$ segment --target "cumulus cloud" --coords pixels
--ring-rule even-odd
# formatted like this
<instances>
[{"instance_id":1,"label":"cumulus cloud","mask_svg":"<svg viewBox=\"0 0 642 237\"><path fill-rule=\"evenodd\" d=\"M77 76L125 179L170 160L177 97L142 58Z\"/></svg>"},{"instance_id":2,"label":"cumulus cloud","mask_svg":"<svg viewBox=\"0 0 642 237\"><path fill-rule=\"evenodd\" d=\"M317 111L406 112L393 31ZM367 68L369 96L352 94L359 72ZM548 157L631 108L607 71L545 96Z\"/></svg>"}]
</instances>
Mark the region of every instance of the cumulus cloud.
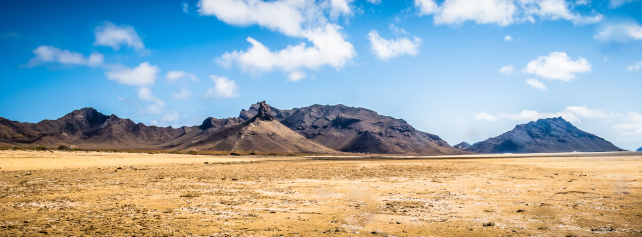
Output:
<instances>
[{"instance_id":1,"label":"cumulus cloud","mask_svg":"<svg viewBox=\"0 0 642 237\"><path fill-rule=\"evenodd\" d=\"M145 113L154 114L159 114L163 112L165 108L166 105L164 101L154 96L150 88L146 87L143 87L139 89L138 93L138 97L143 100L146 101L151 102L151 104L148 104L145 108L143 112Z\"/></svg>"},{"instance_id":2,"label":"cumulus cloud","mask_svg":"<svg viewBox=\"0 0 642 237\"><path fill-rule=\"evenodd\" d=\"M354 58L356 53L352 44L347 41L341 31L342 27L333 23L326 17L327 13L332 18L339 14L351 14L350 1L346 0L312 1L290 0L267 1L247 0L201 0L199 4L199 14L215 16L220 20L231 25L243 26L258 25L283 34L305 40L312 45L308 45L304 41L296 45L290 45L280 50L272 50L256 39L248 36L247 40L252 46L246 50L237 50L223 54L217 61L224 66L238 65L242 70L257 74L277 70L283 71L291 75L295 75L305 69L317 69L326 65L339 69Z\"/></svg>"},{"instance_id":3,"label":"cumulus cloud","mask_svg":"<svg viewBox=\"0 0 642 237\"><path fill-rule=\"evenodd\" d=\"M185 79L193 81L198 81L197 77L193 74L182 71L178 70L180 71L169 71L166 75L167 80L171 83L177 81L181 79Z\"/></svg>"},{"instance_id":4,"label":"cumulus cloud","mask_svg":"<svg viewBox=\"0 0 642 237\"><path fill-rule=\"evenodd\" d=\"M218 61L223 65L230 65L235 62L244 70L255 73L268 72L274 70L281 70L290 73L295 72L299 72L301 68L316 69L322 66L327 65L336 68L341 68L356 55L353 45L345 40L343 36L339 31L340 27L332 24L328 24L324 27L307 30L302 34L314 45L308 48L305 43L293 46L289 46L279 51L272 51L260 42L250 37L246 39L252 46L246 51L235 51L226 53L220 57Z\"/></svg>"},{"instance_id":5,"label":"cumulus cloud","mask_svg":"<svg viewBox=\"0 0 642 237\"><path fill-rule=\"evenodd\" d=\"M642 69L642 61L637 61L639 62L635 62L633 65L627 66L627 70L630 71L636 71Z\"/></svg>"},{"instance_id":6,"label":"cumulus cloud","mask_svg":"<svg viewBox=\"0 0 642 237\"><path fill-rule=\"evenodd\" d=\"M125 46L134 48L136 50L141 51L145 49L145 47L140 37L134 29L133 27L125 25L118 26L110 22L105 22L104 24L96 27L95 30L95 40L94 45L111 47L115 50L119 50L121 47Z\"/></svg>"},{"instance_id":7,"label":"cumulus cloud","mask_svg":"<svg viewBox=\"0 0 642 237\"><path fill-rule=\"evenodd\" d=\"M534 21L532 17L534 15L538 16L544 19L557 20L561 19L568 20L576 24L589 24L598 22L604 17L600 14L596 14L592 16L583 16L578 13L573 13L569 8L569 6L565 0L521 0L525 13L528 16L529 20Z\"/></svg>"},{"instance_id":8,"label":"cumulus cloud","mask_svg":"<svg viewBox=\"0 0 642 237\"><path fill-rule=\"evenodd\" d=\"M497 117L484 112L476 114L474 114L475 118L475 119L482 120L493 121L497 120Z\"/></svg>"},{"instance_id":9,"label":"cumulus cloud","mask_svg":"<svg viewBox=\"0 0 642 237\"><path fill-rule=\"evenodd\" d=\"M597 14L590 16L584 16L578 13L572 11L569 5L565 0L520 0L516 1L512 0L446 0L438 6L434 0L414 0L415 7L419 9L420 15L434 15L434 20L435 24L450 24L459 25L467 21L471 21L480 24L496 24L500 26L506 26L518 22L522 22L526 21L535 22L535 17L544 20L555 20L562 19L571 21L576 24L586 24L598 22L603 19L603 15ZM581 6L581 2L576 4Z\"/></svg>"},{"instance_id":10,"label":"cumulus cloud","mask_svg":"<svg viewBox=\"0 0 642 237\"><path fill-rule=\"evenodd\" d=\"M60 49L56 47L46 45L42 45L32 51L35 56L30 60L29 65L36 65L42 63L57 63L65 65L69 65L88 66L92 67L101 66L104 60L104 56L99 53L91 53L88 57L84 57L81 53Z\"/></svg>"},{"instance_id":11,"label":"cumulus cloud","mask_svg":"<svg viewBox=\"0 0 642 237\"><path fill-rule=\"evenodd\" d=\"M161 120L165 122L171 122L176 121L179 117L179 113L176 111L172 111L162 116Z\"/></svg>"},{"instance_id":12,"label":"cumulus cloud","mask_svg":"<svg viewBox=\"0 0 642 237\"><path fill-rule=\"evenodd\" d=\"M461 24L466 21L473 21L479 24L497 24L501 26L505 26L510 24L515 20L514 18L517 8L512 0L445 0L440 7L440 11L435 15L434 20L436 24Z\"/></svg>"},{"instance_id":13,"label":"cumulus cloud","mask_svg":"<svg viewBox=\"0 0 642 237\"><path fill-rule=\"evenodd\" d=\"M585 59L581 57L574 61L564 52L553 52L546 56L541 56L534 60L528 63L526 67L522 70L524 73L533 74L545 78L565 81L569 81L576 78L576 73L586 73L591 71L591 64Z\"/></svg>"},{"instance_id":14,"label":"cumulus cloud","mask_svg":"<svg viewBox=\"0 0 642 237\"><path fill-rule=\"evenodd\" d=\"M115 80L122 84L134 86L148 86L153 85L160 70L157 66L151 65L147 62L143 62L137 67L133 68L119 67L115 67L105 73L110 80Z\"/></svg>"},{"instance_id":15,"label":"cumulus cloud","mask_svg":"<svg viewBox=\"0 0 642 237\"><path fill-rule=\"evenodd\" d=\"M502 67L498 70L499 72L508 76L514 73L515 69L514 71L514 67L511 63L511 65L504 66Z\"/></svg>"},{"instance_id":16,"label":"cumulus cloud","mask_svg":"<svg viewBox=\"0 0 642 237\"><path fill-rule=\"evenodd\" d=\"M414 2L415 8L416 6L419 10L419 15L430 15L436 13L439 9L437 3L433 0L415 0Z\"/></svg>"},{"instance_id":17,"label":"cumulus cloud","mask_svg":"<svg viewBox=\"0 0 642 237\"><path fill-rule=\"evenodd\" d=\"M377 5L381 3L381 0L367 0L369 3Z\"/></svg>"},{"instance_id":18,"label":"cumulus cloud","mask_svg":"<svg viewBox=\"0 0 642 237\"><path fill-rule=\"evenodd\" d=\"M509 42L512 41L513 41L513 39L510 35L506 35L504 38L504 40Z\"/></svg>"},{"instance_id":19,"label":"cumulus cloud","mask_svg":"<svg viewBox=\"0 0 642 237\"><path fill-rule=\"evenodd\" d=\"M238 87L234 81L222 76L211 75L210 78L215 84L215 86L208 88L203 98L234 98L239 96Z\"/></svg>"},{"instance_id":20,"label":"cumulus cloud","mask_svg":"<svg viewBox=\"0 0 642 237\"><path fill-rule=\"evenodd\" d=\"M289 74L288 79L291 81L298 81L307 77L307 73L300 71L294 71Z\"/></svg>"},{"instance_id":21,"label":"cumulus cloud","mask_svg":"<svg viewBox=\"0 0 642 237\"><path fill-rule=\"evenodd\" d=\"M530 78L526 80L526 83L532 87L538 89L545 91L547 90L547 88L545 84L541 82L536 79L532 78Z\"/></svg>"},{"instance_id":22,"label":"cumulus cloud","mask_svg":"<svg viewBox=\"0 0 642 237\"><path fill-rule=\"evenodd\" d=\"M185 88L181 88L180 92L175 93L171 96L174 98L179 99L187 99L190 95L191 97L191 92Z\"/></svg>"},{"instance_id":23,"label":"cumulus cloud","mask_svg":"<svg viewBox=\"0 0 642 237\"><path fill-rule=\"evenodd\" d=\"M422 40L416 37L412 40L405 37L394 39L385 39L379 36L378 32L376 30L372 30L369 34L369 40L371 45L371 49L374 54L380 59L385 61L391 58L397 57L405 54L414 56L418 54L419 46Z\"/></svg>"},{"instance_id":24,"label":"cumulus cloud","mask_svg":"<svg viewBox=\"0 0 642 237\"><path fill-rule=\"evenodd\" d=\"M601 42L613 42L624 43L635 40L642 40L642 26L635 23L621 23L619 24L610 24L603 27L593 38Z\"/></svg>"},{"instance_id":25,"label":"cumulus cloud","mask_svg":"<svg viewBox=\"0 0 642 237\"><path fill-rule=\"evenodd\" d=\"M642 141L642 114L632 111L628 111L625 116L623 120L618 122L612 126L620 135L620 140L631 141L635 141L639 142Z\"/></svg>"}]
</instances>

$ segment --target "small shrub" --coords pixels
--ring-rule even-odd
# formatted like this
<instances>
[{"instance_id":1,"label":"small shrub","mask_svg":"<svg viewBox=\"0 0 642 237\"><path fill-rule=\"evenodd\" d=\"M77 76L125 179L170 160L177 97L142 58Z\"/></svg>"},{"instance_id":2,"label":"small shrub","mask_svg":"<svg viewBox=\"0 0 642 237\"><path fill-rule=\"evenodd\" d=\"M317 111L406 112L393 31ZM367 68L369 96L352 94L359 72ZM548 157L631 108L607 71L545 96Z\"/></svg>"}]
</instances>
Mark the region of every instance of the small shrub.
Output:
<instances>
[{"instance_id":1,"label":"small shrub","mask_svg":"<svg viewBox=\"0 0 642 237\"><path fill-rule=\"evenodd\" d=\"M22 148L18 146L15 146L10 149L12 150L21 150Z\"/></svg>"},{"instance_id":2,"label":"small shrub","mask_svg":"<svg viewBox=\"0 0 642 237\"><path fill-rule=\"evenodd\" d=\"M170 151L169 154L181 154L181 152L177 151Z\"/></svg>"},{"instance_id":3,"label":"small shrub","mask_svg":"<svg viewBox=\"0 0 642 237\"><path fill-rule=\"evenodd\" d=\"M230 153L230 155L235 156L241 156L241 154L235 152L231 152L233 153Z\"/></svg>"},{"instance_id":4,"label":"small shrub","mask_svg":"<svg viewBox=\"0 0 642 237\"><path fill-rule=\"evenodd\" d=\"M67 146L63 145L59 145L57 149L61 151L68 151L72 150Z\"/></svg>"},{"instance_id":5,"label":"small shrub","mask_svg":"<svg viewBox=\"0 0 642 237\"><path fill-rule=\"evenodd\" d=\"M33 148L35 149L33 150L40 151L45 151L48 149L44 146L37 146Z\"/></svg>"},{"instance_id":6,"label":"small shrub","mask_svg":"<svg viewBox=\"0 0 642 237\"><path fill-rule=\"evenodd\" d=\"M192 155L196 155L199 154L195 151L189 151L188 154Z\"/></svg>"}]
</instances>

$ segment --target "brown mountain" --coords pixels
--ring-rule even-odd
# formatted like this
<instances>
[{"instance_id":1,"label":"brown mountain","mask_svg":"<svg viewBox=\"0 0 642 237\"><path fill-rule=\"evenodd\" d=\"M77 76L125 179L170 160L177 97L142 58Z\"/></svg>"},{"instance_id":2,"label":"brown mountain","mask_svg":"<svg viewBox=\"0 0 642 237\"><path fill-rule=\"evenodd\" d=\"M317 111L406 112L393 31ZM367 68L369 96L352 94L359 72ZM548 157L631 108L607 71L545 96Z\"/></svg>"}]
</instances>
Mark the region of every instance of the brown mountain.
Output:
<instances>
[{"instance_id":1,"label":"brown mountain","mask_svg":"<svg viewBox=\"0 0 642 237\"><path fill-rule=\"evenodd\" d=\"M405 121L387 116L382 116L371 110L360 108L349 107L342 105L314 105L306 107L284 110L272 109L272 115L285 126L311 140L336 150L347 152L377 153L388 154L460 154L465 153L452 147L435 135L416 130ZM240 118L246 119L256 115L259 105L255 104L248 110L241 110Z\"/></svg>"},{"instance_id":2,"label":"brown mountain","mask_svg":"<svg viewBox=\"0 0 642 237\"><path fill-rule=\"evenodd\" d=\"M205 119L200 126L184 127L179 128L148 126L112 115L107 117L90 107L74 111L57 120L45 120L36 124L15 122L0 117L0 145L48 146L73 145L84 148L117 149L211 150L232 151L255 151L325 153L335 151L392 154L461 154L462 152L450 146L438 136L418 131L403 120L380 115L370 110L339 105L316 105L288 110L279 110L262 103L253 104L248 110L242 110L238 118L217 119L212 117Z\"/></svg>"},{"instance_id":3,"label":"brown mountain","mask_svg":"<svg viewBox=\"0 0 642 237\"><path fill-rule=\"evenodd\" d=\"M255 116L239 123L234 119L230 122L225 123L224 121L209 119L205 130L201 133L195 136L191 137L191 141L178 144L174 147L170 145L164 147L179 150L205 150L228 151L242 151L304 153L336 153L336 151L309 140L286 127L275 119L270 110L270 106L263 102L259 104L258 112ZM206 132L212 128L221 128L211 132ZM211 124L222 124L223 125L216 127Z\"/></svg>"}]
</instances>

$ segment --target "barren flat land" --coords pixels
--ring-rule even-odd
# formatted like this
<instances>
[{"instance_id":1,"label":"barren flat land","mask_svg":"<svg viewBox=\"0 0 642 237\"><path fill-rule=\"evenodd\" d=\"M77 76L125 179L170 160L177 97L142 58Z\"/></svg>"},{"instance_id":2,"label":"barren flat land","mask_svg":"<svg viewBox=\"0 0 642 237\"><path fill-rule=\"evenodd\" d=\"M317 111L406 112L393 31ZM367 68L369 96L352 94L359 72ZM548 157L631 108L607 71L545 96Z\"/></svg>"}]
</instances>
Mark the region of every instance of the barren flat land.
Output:
<instances>
[{"instance_id":1,"label":"barren flat land","mask_svg":"<svg viewBox=\"0 0 642 237\"><path fill-rule=\"evenodd\" d=\"M642 154L634 153L468 156L436 157L382 157L374 158L350 157L207 156L201 155L92 152L10 151L0 151L0 236L76 235L141 236L460 236L603 236L642 236Z\"/></svg>"}]
</instances>

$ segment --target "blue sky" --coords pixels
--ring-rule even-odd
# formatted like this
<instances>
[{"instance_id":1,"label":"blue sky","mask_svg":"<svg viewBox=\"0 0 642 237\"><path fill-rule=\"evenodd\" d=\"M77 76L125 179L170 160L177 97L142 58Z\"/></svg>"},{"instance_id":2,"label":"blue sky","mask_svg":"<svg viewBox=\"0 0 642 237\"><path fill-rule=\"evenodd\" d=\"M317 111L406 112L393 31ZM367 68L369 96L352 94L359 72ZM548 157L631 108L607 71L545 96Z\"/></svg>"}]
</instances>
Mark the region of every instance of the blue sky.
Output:
<instances>
[{"instance_id":1,"label":"blue sky","mask_svg":"<svg viewBox=\"0 0 642 237\"><path fill-rule=\"evenodd\" d=\"M371 109L381 114L404 119L417 129L439 135L452 145L464 141L472 143L503 133L518 124L541 118L562 116L581 129L598 135L625 149L636 149L642 145L642 28L642 1L620 0L602 1L580 0L410 0L404 1L294 0L107 1L4 1L0 16L0 117L29 123L58 118L75 109L93 107L106 114L113 114L139 122L164 126L198 125L208 116L221 118L238 116L238 112L253 103L264 100L276 108L287 109L315 104L340 104Z\"/></svg>"}]
</instances>

